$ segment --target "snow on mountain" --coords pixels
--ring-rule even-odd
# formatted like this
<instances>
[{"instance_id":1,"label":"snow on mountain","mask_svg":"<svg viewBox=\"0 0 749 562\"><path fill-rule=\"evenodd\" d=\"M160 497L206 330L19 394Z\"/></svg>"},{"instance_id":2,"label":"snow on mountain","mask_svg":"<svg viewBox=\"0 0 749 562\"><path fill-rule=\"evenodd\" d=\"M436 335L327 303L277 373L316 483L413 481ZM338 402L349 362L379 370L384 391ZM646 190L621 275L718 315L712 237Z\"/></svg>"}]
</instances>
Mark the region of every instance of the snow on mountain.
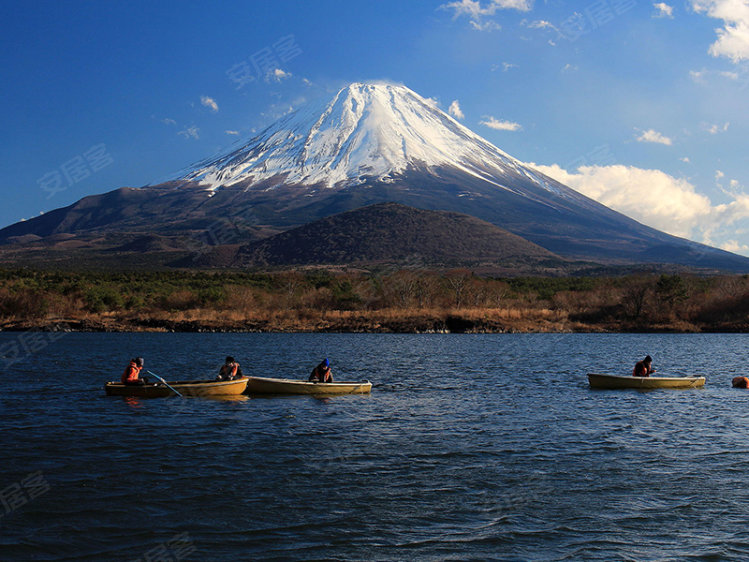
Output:
<instances>
[{"instance_id":1,"label":"snow on mountain","mask_svg":"<svg viewBox=\"0 0 749 562\"><path fill-rule=\"evenodd\" d=\"M315 185L338 189L372 180L387 181L410 168L427 169L450 166L509 191L528 197L528 193L511 186L513 177L524 176L543 189L564 197L579 198L576 192L525 166L461 124L437 107L435 103L420 96L405 86L385 83L354 83L342 89L324 109L310 108L297 111L273 124L242 147L224 156L200 163L179 179L199 182L211 190L241 182L252 184L273 178L288 184Z\"/></svg>"}]
</instances>

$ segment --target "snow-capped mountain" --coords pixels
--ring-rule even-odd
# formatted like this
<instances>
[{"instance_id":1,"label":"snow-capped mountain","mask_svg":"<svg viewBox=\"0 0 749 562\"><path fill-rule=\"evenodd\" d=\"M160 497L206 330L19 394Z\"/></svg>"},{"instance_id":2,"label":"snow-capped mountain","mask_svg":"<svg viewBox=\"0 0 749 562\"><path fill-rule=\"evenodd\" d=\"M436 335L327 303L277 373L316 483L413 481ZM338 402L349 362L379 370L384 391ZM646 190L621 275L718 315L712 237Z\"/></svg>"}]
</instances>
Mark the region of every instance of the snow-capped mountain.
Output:
<instances>
[{"instance_id":1,"label":"snow-capped mountain","mask_svg":"<svg viewBox=\"0 0 749 562\"><path fill-rule=\"evenodd\" d=\"M251 187L269 179L290 184L322 187L335 190L374 181L392 182L397 175L416 169L434 173L438 168L448 166L502 189L524 196L530 195L513 184L512 179L522 176L557 195L584 201L577 193L525 166L461 124L439 108L433 100L423 98L405 86L385 83L354 83L339 91L331 102L324 107L312 107L292 113L269 127L242 147L226 155L199 164L177 179L198 182L212 190L239 184Z\"/></svg>"},{"instance_id":2,"label":"snow-capped mountain","mask_svg":"<svg viewBox=\"0 0 749 562\"><path fill-rule=\"evenodd\" d=\"M657 231L643 225L592 200L514 159L405 86L383 83L354 83L339 91L327 105L302 109L286 116L228 154L199 163L169 182L138 188L123 188L82 199L74 204L0 230L0 242L24 245L42 244L81 248L109 246L118 251L155 247L195 249L207 244L219 246L239 245L354 209L390 202L431 211L449 211L474 216L517 235L563 258L611 264L667 263L749 272L749 259ZM361 238L362 232L352 232L350 236Z\"/></svg>"}]
</instances>

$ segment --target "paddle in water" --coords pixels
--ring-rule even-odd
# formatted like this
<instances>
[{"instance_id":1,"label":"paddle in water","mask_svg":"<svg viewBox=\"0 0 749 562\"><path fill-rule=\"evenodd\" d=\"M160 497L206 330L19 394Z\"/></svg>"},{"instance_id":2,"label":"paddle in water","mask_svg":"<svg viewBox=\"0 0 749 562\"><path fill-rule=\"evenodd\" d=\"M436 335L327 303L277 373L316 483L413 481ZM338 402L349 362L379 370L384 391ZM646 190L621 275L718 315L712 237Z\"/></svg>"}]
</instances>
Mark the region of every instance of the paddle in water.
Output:
<instances>
[{"instance_id":1,"label":"paddle in water","mask_svg":"<svg viewBox=\"0 0 749 562\"><path fill-rule=\"evenodd\" d=\"M155 377L168 387L171 390L179 396L182 397L183 395L178 391L170 385L162 378L149 370L147 370L147 372Z\"/></svg>"}]
</instances>

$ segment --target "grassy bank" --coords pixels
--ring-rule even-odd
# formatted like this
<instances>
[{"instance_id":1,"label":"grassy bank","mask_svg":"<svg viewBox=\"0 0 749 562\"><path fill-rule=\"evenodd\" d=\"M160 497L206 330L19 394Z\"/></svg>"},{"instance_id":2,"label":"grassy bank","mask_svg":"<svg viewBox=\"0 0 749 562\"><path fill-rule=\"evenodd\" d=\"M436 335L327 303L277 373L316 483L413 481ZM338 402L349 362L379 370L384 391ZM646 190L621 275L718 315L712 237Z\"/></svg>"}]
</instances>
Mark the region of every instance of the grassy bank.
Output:
<instances>
[{"instance_id":1,"label":"grassy bank","mask_svg":"<svg viewBox=\"0 0 749 562\"><path fill-rule=\"evenodd\" d=\"M437 271L337 272L322 270L269 273L223 272L147 272L115 273L0 270L0 329L19 330L57 326L65 329L99 331L340 331L363 332L557 332L580 331L749 331L749 276L696 277L677 275L643 275L619 277L513 278L482 278L465 270Z\"/></svg>"}]
</instances>

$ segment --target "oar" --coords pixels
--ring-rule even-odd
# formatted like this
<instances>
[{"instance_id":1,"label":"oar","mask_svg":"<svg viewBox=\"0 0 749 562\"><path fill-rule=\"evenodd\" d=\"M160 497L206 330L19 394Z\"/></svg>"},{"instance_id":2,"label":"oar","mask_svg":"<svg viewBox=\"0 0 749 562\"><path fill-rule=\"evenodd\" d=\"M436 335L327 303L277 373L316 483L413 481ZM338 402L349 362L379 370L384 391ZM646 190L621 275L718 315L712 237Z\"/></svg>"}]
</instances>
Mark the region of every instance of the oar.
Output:
<instances>
[{"instance_id":1,"label":"oar","mask_svg":"<svg viewBox=\"0 0 749 562\"><path fill-rule=\"evenodd\" d=\"M183 395L168 383L162 378L149 370L146 372L152 375L158 379L170 389L179 396L182 397Z\"/></svg>"}]
</instances>

